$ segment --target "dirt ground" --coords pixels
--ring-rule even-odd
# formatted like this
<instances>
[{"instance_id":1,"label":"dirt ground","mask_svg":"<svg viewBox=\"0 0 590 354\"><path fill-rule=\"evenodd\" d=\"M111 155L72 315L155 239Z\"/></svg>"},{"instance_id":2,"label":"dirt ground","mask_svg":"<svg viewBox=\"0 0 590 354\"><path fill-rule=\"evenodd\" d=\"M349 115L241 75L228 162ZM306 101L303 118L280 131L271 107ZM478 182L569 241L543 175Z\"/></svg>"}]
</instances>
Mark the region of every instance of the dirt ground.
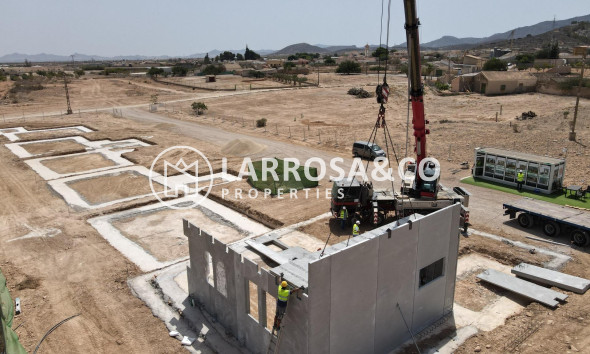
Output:
<instances>
[{"instance_id":1,"label":"dirt ground","mask_svg":"<svg viewBox=\"0 0 590 354\"><path fill-rule=\"evenodd\" d=\"M51 159L42 161L42 164L46 167L58 173L62 174L79 172L113 166L116 164L100 153L91 153L89 154L79 155L71 157L64 157Z\"/></svg>"},{"instance_id":2,"label":"dirt ground","mask_svg":"<svg viewBox=\"0 0 590 354\"><path fill-rule=\"evenodd\" d=\"M142 214L120 219L113 222L113 226L120 230L124 236L132 240L137 243L161 262L171 261L188 256L189 252L188 246L188 242L184 234L182 222L177 221L185 219L202 228L218 240L229 243L245 237L239 231L226 225L214 222L202 211L193 209L187 210L175 210L167 209L151 213ZM146 226L150 231L146 231Z\"/></svg>"},{"instance_id":3,"label":"dirt ground","mask_svg":"<svg viewBox=\"0 0 590 354\"><path fill-rule=\"evenodd\" d=\"M57 228L62 232L57 236L24 239L10 243L10 247L0 247L0 266L7 278L11 295L23 301L23 313L15 318L15 325L24 323L17 331L26 349L32 351L40 337L54 324L71 314L82 313L79 317L62 326L43 343L43 350L53 353L100 352L178 352L180 347L177 341L168 337L166 328L130 290L125 281L140 274L139 269L107 243L85 220L89 217L152 202L152 197L92 211L72 211L30 168L3 146L0 150L0 198L0 244L30 232L24 225L41 229ZM205 115L198 117L190 113L190 101L174 103L177 109L159 109L158 113L174 119L164 123L151 124L103 113L86 113L64 117L27 118L23 121L0 123L1 128L21 126L31 129L85 124L95 132L78 134L91 140L136 138L154 144L123 155L134 162L149 168L154 158L165 148L176 145L195 146L209 157L216 169L220 166L222 143L218 146L176 126L174 122L196 122L265 139L270 149L278 143L292 143L287 149L311 148L338 156L349 156L350 140L368 139L377 114L375 99L359 100L345 93L351 87L363 86L372 93L377 75L342 76L321 73L321 87L262 92L255 91L202 99L210 107ZM575 98L537 94L490 97L475 95L439 96L428 89L425 99L427 117L430 121L429 154L442 160L443 183L457 186L460 178L469 175L469 170L459 170L459 162L473 162L473 148L480 146L493 146L567 158L565 184L582 183L590 172L590 160L586 146L590 141L590 100L580 99L577 143L567 141L568 123L572 116ZM570 294L569 300L554 311L533 303L495 330L477 334L459 348L458 353L473 352L478 345L483 352L498 353L517 351L529 353L583 351L590 346L590 295ZM148 103L151 95L157 93L161 101L205 97L201 94L144 80L85 78L70 83L73 107L97 108ZM235 191L241 188L246 194L251 186L245 181L214 187L211 197L272 227L278 227L309 219L330 210L327 198L303 198L304 191L297 192L298 199L259 198L255 200L236 197ZM501 202L518 197L471 186L471 221L477 229L571 255L572 259L563 271L578 276L590 278L590 256L587 251L533 241L525 237L537 231L524 232L502 215ZM114 179L105 177L76 183L75 187L91 202L96 203L150 192L146 179L125 174ZM506 244L475 236L461 238L460 254L478 253L510 266L524 261L542 265L548 257ZM0 114L38 113L63 109L63 88L57 83L40 91L32 92L20 102L0 104ZM406 116L405 77L392 77L387 79L394 90L387 108L387 119L398 154L404 155ZM499 293L477 282L472 275L458 281L457 300L469 308L479 308ZM157 250L159 239L143 239L138 224L142 217L117 224L131 239L135 238L162 259L182 254L173 244L168 245L171 253ZM341 242L347 235L334 220L325 219L299 229L325 243L331 231L330 243ZM84 147L76 143L26 144L27 151L38 154L53 149L52 155L70 153ZM155 215L145 218L158 229L161 221L178 215ZM535 111L538 117L525 121L515 121L514 116L529 110ZM266 128L254 128L255 120L264 117L269 120ZM228 167L237 171L241 159L229 158ZM324 179L317 190L321 193L330 188L330 182ZM229 188L229 195L222 198L223 188ZM0 90L7 90L8 84L0 82ZM63 133L54 132L43 136L56 137ZM569 119L562 118L565 110L570 111ZM503 113L494 121L501 104ZM259 258L255 262L266 264L267 260ZM130 180L124 187L121 178Z\"/></svg>"},{"instance_id":4,"label":"dirt ground","mask_svg":"<svg viewBox=\"0 0 590 354\"><path fill-rule=\"evenodd\" d=\"M105 203L120 199L152 193L149 182L148 177L132 172L119 172L121 173L111 174L101 176L78 180L68 183L69 186L83 197L89 204L93 205Z\"/></svg>"},{"instance_id":5,"label":"dirt ground","mask_svg":"<svg viewBox=\"0 0 590 354\"><path fill-rule=\"evenodd\" d=\"M59 140L61 141L49 142L31 143L23 145L23 148L28 152L35 155L37 154L46 155L59 155L69 153L85 151L85 146L73 140Z\"/></svg>"},{"instance_id":6,"label":"dirt ground","mask_svg":"<svg viewBox=\"0 0 590 354\"><path fill-rule=\"evenodd\" d=\"M71 107L76 114L78 110L106 108L132 104L143 104L148 105L151 101L152 95L158 95L159 101L186 98L191 97L192 93L188 90L184 91L176 88L170 89L166 85L155 83L146 78L106 78L102 76L91 75L76 79L70 78L68 84L69 93L71 102ZM10 86L4 83L0 87L0 115L4 115L58 112L66 110L66 105L64 86L61 80L55 79L41 83L45 89L19 94L16 104L3 98L6 94Z\"/></svg>"},{"instance_id":7,"label":"dirt ground","mask_svg":"<svg viewBox=\"0 0 590 354\"><path fill-rule=\"evenodd\" d=\"M576 97L548 95L535 93L501 96L484 96L477 94L461 94L443 97L427 87L425 98L426 117L429 121L428 154L442 161L448 161L453 168L459 168L459 163L466 161L473 163L475 147L496 147L555 157L566 157L568 166L577 166L566 170L565 184L580 184L590 173L590 151L586 148L590 143L590 100L581 99L577 122L578 142L568 141L569 123L572 119ZM368 140L377 117L378 105L373 98L359 99L346 93L350 87L362 87L372 93L377 79L376 75L341 76L332 74L322 74L321 78L330 84L322 84L322 88L307 88L234 96L230 100L225 97L203 99L209 108L206 114L199 116L192 114L188 103L179 103L180 108L169 116L179 119L193 120L203 123L217 126L222 125L223 129L258 134L273 138L279 138L293 143L341 153L350 149L349 142L353 140ZM387 78L392 90L387 106L386 119L397 154L402 157L405 153L407 109L406 88L407 82L405 77L395 76ZM537 117L524 121L514 119L521 114L532 110L537 113ZM267 128L254 128L256 119L267 118ZM385 140L382 129L377 135L377 143L383 147ZM413 139L410 131L409 152L412 156ZM568 119L564 119L564 111L569 111Z\"/></svg>"}]
</instances>

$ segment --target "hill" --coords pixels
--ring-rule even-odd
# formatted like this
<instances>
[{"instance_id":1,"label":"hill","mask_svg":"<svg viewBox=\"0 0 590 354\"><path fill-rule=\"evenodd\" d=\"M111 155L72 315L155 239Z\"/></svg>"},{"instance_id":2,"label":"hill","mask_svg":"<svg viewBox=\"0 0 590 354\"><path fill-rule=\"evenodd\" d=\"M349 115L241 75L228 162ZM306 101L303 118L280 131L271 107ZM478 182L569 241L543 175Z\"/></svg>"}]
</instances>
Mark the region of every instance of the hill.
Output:
<instances>
[{"instance_id":1,"label":"hill","mask_svg":"<svg viewBox=\"0 0 590 354\"><path fill-rule=\"evenodd\" d=\"M542 34L552 30L554 25L552 21L544 21L533 25L520 27L500 33L497 33L487 37L479 38L473 37L459 38L451 36L444 36L436 40L422 43L421 46L426 48L441 49L467 49L473 47L470 45L476 45L485 43L500 42L508 39L514 30L514 39L523 38L527 37L528 35L533 36ZM580 16L558 21L555 21L555 30L573 24L571 22L590 21L590 14L588 15ZM405 47L407 43L404 43L399 46Z\"/></svg>"},{"instance_id":2,"label":"hill","mask_svg":"<svg viewBox=\"0 0 590 354\"><path fill-rule=\"evenodd\" d=\"M300 43L296 44L290 45L280 50L271 54L277 56L286 55L290 55L298 53L318 53L323 54L344 52L345 51L362 50L362 49L353 45L348 46L344 45L338 46L319 46L313 45L306 43Z\"/></svg>"}]
</instances>

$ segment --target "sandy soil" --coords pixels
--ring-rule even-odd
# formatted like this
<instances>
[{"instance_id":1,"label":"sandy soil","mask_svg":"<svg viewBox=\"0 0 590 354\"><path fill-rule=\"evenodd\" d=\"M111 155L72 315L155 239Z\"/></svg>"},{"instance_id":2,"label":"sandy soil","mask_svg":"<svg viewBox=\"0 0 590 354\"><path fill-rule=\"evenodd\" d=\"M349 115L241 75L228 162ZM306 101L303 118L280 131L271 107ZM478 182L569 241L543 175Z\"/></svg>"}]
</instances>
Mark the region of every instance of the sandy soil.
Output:
<instances>
[{"instance_id":1,"label":"sandy soil","mask_svg":"<svg viewBox=\"0 0 590 354\"><path fill-rule=\"evenodd\" d=\"M99 153L91 153L89 154L79 155L71 157L56 158L42 161L42 164L48 168L58 173L62 174L86 171L106 167L115 166L115 163Z\"/></svg>"},{"instance_id":2,"label":"sandy soil","mask_svg":"<svg viewBox=\"0 0 590 354\"><path fill-rule=\"evenodd\" d=\"M206 82L206 77L202 76L174 77L162 79L165 82L172 82L210 89L219 89L230 90L234 89L239 90L246 90L263 88L280 87L291 86L280 82L271 80L247 78L236 75L222 75L216 77L216 82ZM170 86L174 88L179 86Z\"/></svg>"},{"instance_id":3,"label":"sandy soil","mask_svg":"<svg viewBox=\"0 0 590 354\"><path fill-rule=\"evenodd\" d=\"M69 182L68 185L83 197L90 205L100 204L130 197L152 193L147 177L130 171L111 174Z\"/></svg>"},{"instance_id":4,"label":"sandy soil","mask_svg":"<svg viewBox=\"0 0 590 354\"><path fill-rule=\"evenodd\" d=\"M484 96L477 94L464 94L452 96L440 96L428 88L425 97L425 109L431 133L428 137L428 154L441 160L449 160L457 169L459 163L465 161L473 162L475 147L497 147L556 157L567 157L568 166L579 166L566 171L565 183L580 183L590 172L590 152L586 148L590 143L590 100L581 99L577 124L578 143L568 141L569 123L573 115L574 97L548 95L535 93L503 96ZM235 96L230 101L226 98L209 98L204 100L209 108L206 114L198 117L191 113L188 103L182 105L182 111L171 114L175 118L195 120L201 123L221 126L225 129L258 134L290 141L294 143L337 152L347 151L352 140L368 140L377 117L378 106L374 98L358 99L346 93L349 88L362 86L370 92L374 91L376 76L357 75L348 77L322 73L322 78L331 83L329 87L286 90ZM405 149L407 102L405 94L407 83L405 77L396 76L387 79L393 90L387 105L386 117L394 145L398 154L403 156ZM515 117L528 110L536 111L538 117L525 121L516 121ZM254 128L256 119L267 118L267 128ZM384 147L384 135L380 130L376 141ZM564 119L563 111L570 111L569 119ZM500 111L502 106L502 113L495 122L495 113ZM408 146L413 150L413 139Z\"/></svg>"},{"instance_id":5,"label":"sandy soil","mask_svg":"<svg viewBox=\"0 0 590 354\"><path fill-rule=\"evenodd\" d=\"M32 154L36 154L51 155L64 154L76 152L83 152L87 148L83 145L73 140L61 140L54 142L50 142L32 143L23 145L23 148L27 151Z\"/></svg>"},{"instance_id":6,"label":"sandy soil","mask_svg":"<svg viewBox=\"0 0 590 354\"><path fill-rule=\"evenodd\" d=\"M191 97L192 93L188 91L166 89L165 85L157 84L146 78L138 79L128 79L106 78L102 76L90 76L77 79L69 79L68 86L72 109L77 114L79 110L112 107L133 104L142 104L149 105L152 95L157 94L159 101ZM17 104L8 101L0 102L0 115L58 112L67 110L63 82L58 80L43 82L44 89L20 95Z\"/></svg>"},{"instance_id":7,"label":"sandy soil","mask_svg":"<svg viewBox=\"0 0 590 354\"><path fill-rule=\"evenodd\" d=\"M182 219L186 219L197 225L217 239L227 243L243 238L243 235L237 230L212 219L201 211L196 209L186 210L175 210L167 209L147 214L143 214L117 220L112 224L117 228L127 237L137 243L160 261L164 262L173 260L188 256L188 242L183 231Z\"/></svg>"},{"instance_id":8,"label":"sandy soil","mask_svg":"<svg viewBox=\"0 0 590 354\"><path fill-rule=\"evenodd\" d=\"M82 132L77 129L62 129L55 131L50 131L30 132L18 134L16 135L21 139L18 141L46 140L45 139L59 138L63 137L76 136L80 135Z\"/></svg>"}]
</instances>

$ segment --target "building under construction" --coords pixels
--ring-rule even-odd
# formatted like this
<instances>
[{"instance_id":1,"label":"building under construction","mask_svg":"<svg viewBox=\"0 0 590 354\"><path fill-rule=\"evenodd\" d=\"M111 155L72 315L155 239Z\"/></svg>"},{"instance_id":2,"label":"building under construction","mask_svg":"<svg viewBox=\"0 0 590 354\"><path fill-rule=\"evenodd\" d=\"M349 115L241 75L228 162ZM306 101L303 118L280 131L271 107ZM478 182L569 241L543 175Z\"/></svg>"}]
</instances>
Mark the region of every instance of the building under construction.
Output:
<instances>
[{"instance_id":1,"label":"building under construction","mask_svg":"<svg viewBox=\"0 0 590 354\"><path fill-rule=\"evenodd\" d=\"M254 353L267 352L269 345L274 345L273 352L288 353L351 353L388 352L411 340L413 336L452 312L453 308L459 241L460 205L455 204L425 216L415 214L318 251L311 252L300 247L286 247L279 232L272 232L253 239L244 239L228 245L210 236L207 231L184 220L184 232L189 241L190 259L188 278L190 296L240 341L239 342ZM278 338L273 335L271 319L274 315L279 279L287 281L292 288L305 288L291 296ZM253 254L265 261L254 262Z\"/></svg>"}]
</instances>

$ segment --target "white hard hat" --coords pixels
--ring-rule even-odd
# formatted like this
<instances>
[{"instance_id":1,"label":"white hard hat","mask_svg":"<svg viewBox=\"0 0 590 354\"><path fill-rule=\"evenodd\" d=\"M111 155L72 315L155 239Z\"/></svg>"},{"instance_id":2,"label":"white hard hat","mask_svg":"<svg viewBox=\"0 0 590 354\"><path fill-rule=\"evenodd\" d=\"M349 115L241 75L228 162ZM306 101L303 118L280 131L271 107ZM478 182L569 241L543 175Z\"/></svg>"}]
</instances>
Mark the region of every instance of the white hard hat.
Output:
<instances>
[{"instance_id":1,"label":"white hard hat","mask_svg":"<svg viewBox=\"0 0 590 354\"><path fill-rule=\"evenodd\" d=\"M360 225L360 221L357 220L356 223L358 225Z\"/></svg>"}]
</instances>

